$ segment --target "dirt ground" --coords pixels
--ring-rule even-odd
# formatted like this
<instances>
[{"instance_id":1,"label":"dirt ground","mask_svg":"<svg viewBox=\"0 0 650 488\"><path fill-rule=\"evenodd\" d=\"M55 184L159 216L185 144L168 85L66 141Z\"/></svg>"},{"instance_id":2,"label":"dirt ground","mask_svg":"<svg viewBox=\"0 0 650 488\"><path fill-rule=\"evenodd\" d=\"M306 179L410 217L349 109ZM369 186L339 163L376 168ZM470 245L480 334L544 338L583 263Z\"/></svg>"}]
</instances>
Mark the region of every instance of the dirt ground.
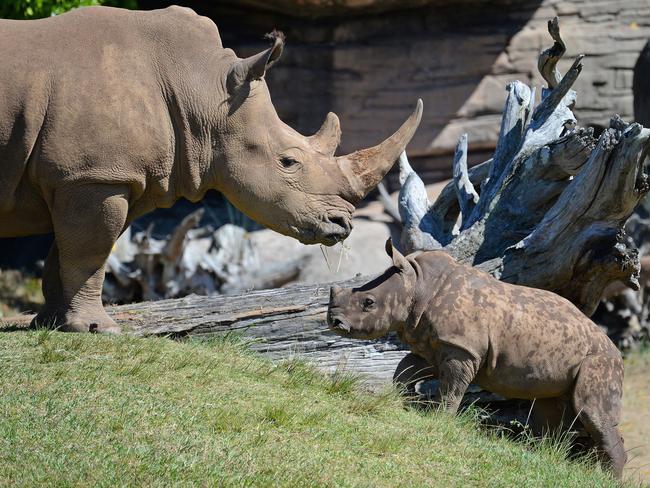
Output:
<instances>
[{"instance_id":1,"label":"dirt ground","mask_svg":"<svg viewBox=\"0 0 650 488\"><path fill-rule=\"evenodd\" d=\"M629 460L626 469L626 478L631 481L635 481L641 484L650 485L650 351L647 350L641 353L633 353L627 358L625 376L623 414L620 426L624 438Z\"/></svg>"}]
</instances>

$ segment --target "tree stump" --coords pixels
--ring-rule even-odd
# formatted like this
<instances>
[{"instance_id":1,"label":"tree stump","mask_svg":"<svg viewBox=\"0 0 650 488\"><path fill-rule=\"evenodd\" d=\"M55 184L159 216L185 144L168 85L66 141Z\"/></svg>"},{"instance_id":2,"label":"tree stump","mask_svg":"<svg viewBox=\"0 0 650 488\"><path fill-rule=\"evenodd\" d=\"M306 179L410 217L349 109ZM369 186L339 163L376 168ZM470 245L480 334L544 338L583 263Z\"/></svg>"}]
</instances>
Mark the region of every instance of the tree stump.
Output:
<instances>
[{"instance_id":1,"label":"tree stump","mask_svg":"<svg viewBox=\"0 0 650 488\"><path fill-rule=\"evenodd\" d=\"M400 181L399 210L403 224L400 242L403 252L443 249L457 260L482 269L503 281L552 291L572 301L588 317L594 313L606 289L618 286L639 290L640 261L635 242L625 233L625 224L637 205L650 188L643 164L650 146L650 131L637 123L627 124L617 116L612 117L609 126L596 139L592 128L580 128L572 110L578 96L571 88L581 72L583 56L578 56L563 77L556 66L566 50L556 17L547 24L554 45L539 55L538 68L548 86L542 89L540 104L535 104L535 90L518 81L509 84L499 139L493 158L471 169L467 167L467 135L460 137L453 164L453 178L432 205L427 199L424 184L410 166L404 153L400 159ZM422 395L429 396L437 386L428 380L419 386ZM504 413L517 419L517 410Z\"/></svg>"},{"instance_id":2,"label":"tree stump","mask_svg":"<svg viewBox=\"0 0 650 488\"><path fill-rule=\"evenodd\" d=\"M567 298L589 316L593 313L608 285L619 281L637 290L640 266L637 249L624 230L625 223L649 188L647 175L643 172L643 162L650 146L650 131L635 123L627 124L616 115L596 140L593 129L580 128L572 111L577 95L571 88L582 70L582 55L562 77L556 67L565 50L556 18L549 22L549 32L556 43L540 54L538 67L548 86L542 89L541 103L535 104L535 90L518 81L509 84L499 141L493 158L471 169L467 168L467 135L460 138L454 161L454 177L433 205L427 201L422 181L411 168L405 154L400 161L400 179L403 183L399 198L400 212L404 225L400 246L404 252L442 248L459 261L478 267L507 282L550 290Z\"/></svg>"}]
</instances>

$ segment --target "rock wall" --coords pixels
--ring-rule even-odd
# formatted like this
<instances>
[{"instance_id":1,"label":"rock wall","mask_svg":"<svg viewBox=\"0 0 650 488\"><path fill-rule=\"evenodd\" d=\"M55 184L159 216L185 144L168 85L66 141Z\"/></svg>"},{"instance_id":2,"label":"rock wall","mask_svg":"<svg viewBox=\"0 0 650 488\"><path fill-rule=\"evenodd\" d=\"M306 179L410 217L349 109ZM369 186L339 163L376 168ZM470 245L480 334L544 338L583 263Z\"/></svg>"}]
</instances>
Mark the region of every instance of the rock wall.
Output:
<instances>
[{"instance_id":1,"label":"rock wall","mask_svg":"<svg viewBox=\"0 0 650 488\"><path fill-rule=\"evenodd\" d=\"M405 2L380 1L258 0L210 2L196 0L181 2L216 20L225 44L245 56L265 47L261 35L277 26L289 36L283 59L267 76L272 95L281 118L303 132L315 131L329 109L340 115L343 131L342 151L379 141L399 125L419 96L426 103L422 126L408 150L416 169L428 183L450 175L451 152L461 132L469 132L470 154L475 162L489 156L497 138L499 118L505 98L505 83L517 79L542 86L536 70L537 52L550 45L545 22L558 14L569 51L560 67L566 68L575 54L586 53L585 68L576 87L580 94L575 113L584 125L604 126L614 112L630 120L633 116L632 83L634 63L650 34L650 2L646 0L464 0L460 1L422 0ZM162 6L166 2L142 0L142 7ZM380 7L389 11L373 12Z\"/></svg>"}]
</instances>

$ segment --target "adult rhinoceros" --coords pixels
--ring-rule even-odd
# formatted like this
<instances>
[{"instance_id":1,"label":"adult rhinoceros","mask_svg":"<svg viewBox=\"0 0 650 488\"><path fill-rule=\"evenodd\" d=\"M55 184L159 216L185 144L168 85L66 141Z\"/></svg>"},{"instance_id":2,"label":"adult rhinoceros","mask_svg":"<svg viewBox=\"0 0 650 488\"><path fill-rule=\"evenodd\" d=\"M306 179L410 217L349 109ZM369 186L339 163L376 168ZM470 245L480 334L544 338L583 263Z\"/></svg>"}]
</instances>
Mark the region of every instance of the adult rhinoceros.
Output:
<instances>
[{"instance_id":1,"label":"adult rhinoceros","mask_svg":"<svg viewBox=\"0 0 650 488\"><path fill-rule=\"evenodd\" d=\"M283 40L275 35L272 48L244 60L223 48L215 23L179 6L147 13L94 6L36 22L0 20L0 237L23 236L54 231L55 242L46 260L43 281L46 304L34 321L39 324L55 324L65 331L115 332L119 330L100 303L105 261L118 237L133 219L158 207L168 207L181 197L197 202L208 189L216 189L254 220L303 242L332 245L349 235L354 205L377 185L409 142L420 121L422 101L401 128L379 146L338 157L333 156L341 138L337 115L329 114L319 132L305 138L277 118L264 78L265 71L281 56Z\"/></svg>"}]
</instances>

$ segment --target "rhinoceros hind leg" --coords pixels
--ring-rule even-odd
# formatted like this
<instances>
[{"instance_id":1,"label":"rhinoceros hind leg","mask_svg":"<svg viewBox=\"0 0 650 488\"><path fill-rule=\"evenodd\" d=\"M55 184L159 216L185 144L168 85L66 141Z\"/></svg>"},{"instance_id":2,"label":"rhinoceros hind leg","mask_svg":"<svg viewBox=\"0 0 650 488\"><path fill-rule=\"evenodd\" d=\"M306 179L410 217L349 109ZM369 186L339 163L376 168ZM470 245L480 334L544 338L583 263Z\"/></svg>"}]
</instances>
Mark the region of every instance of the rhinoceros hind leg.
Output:
<instances>
[{"instance_id":1,"label":"rhinoceros hind leg","mask_svg":"<svg viewBox=\"0 0 650 488\"><path fill-rule=\"evenodd\" d=\"M55 241L50 249L44 265L42 280L42 290L45 301L44 308L32 319L31 328L40 327L55 328L57 323L61 323L65 306L63 298L62 286L60 278L60 270L57 245Z\"/></svg>"},{"instance_id":2,"label":"rhinoceros hind leg","mask_svg":"<svg viewBox=\"0 0 650 488\"><path fill-rule=\"evenodd\" d=\"M561 397L535 399L532 409L530 426L535 435L540 436L561 431L570 427L575 417L575 414L569 398L563 396Z\"/></svg>"},{"instance_id":3,"label":"rhinoceros hind leg","mask_svg":"<svg viewBox=\"0 0 650 488\"><path fill-rule=\"evenodd\" d=\"M618 480L622 477L623 468L627 460L623 439L617 427L620 419L623 376L623 364L620 357L605 355L593 355L586 358L581 364L573 393L573 405L581 422L596 444L598 455L604 467L610 470Z\"/></svg>"},{"instance_id":4,"label":"rhinoceros hind leg","mask_svg":"<svg viewBox=\"0 0 650 488\"><path fill-rule=\"evenodd\" d=\"M124 229L128 211L128 202L125 188L107 185L87 185L56 192L54 200L55 204L51 210L58 256L60 289L53 270L47 274L47 284L44 283L44 291L47 295L46 299L51 299L52 307L46 306L45 312L38 320L56 318L55 326L61 331L80 332L119 333L121 328L106 314L101 301L101 293L104 277L104 266L115 242ZM57 261L52 255L52 269ZM60 300L61 306L55 304Z\"/></svg>"}]
</instances>

